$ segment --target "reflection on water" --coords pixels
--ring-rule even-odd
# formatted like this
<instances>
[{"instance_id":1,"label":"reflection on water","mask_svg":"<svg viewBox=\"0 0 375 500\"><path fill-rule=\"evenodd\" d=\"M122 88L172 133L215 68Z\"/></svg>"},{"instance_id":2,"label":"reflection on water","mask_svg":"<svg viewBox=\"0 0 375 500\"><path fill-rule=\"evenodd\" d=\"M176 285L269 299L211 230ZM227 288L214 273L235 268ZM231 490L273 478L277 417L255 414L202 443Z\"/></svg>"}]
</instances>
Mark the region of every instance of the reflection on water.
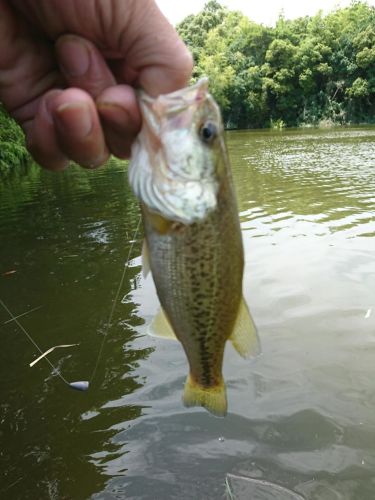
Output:
<instances>
[{"instance_id":1,"label":"reflection on water","mask_svg":"<svg viewBox=\"0 0 375 500\"><path fill-rule=\"evenodd\" d=\"M13 323L2 325L9 317L0 310L1 355L0 452L2 471L0 491L1 498L188 499L224 499L229 477L235 498L275 498L275 487L287 498L368 500L375 497L375 295L375 221L375 129L357 128L328 131L230 132L227 137L239 199L239 206L246 253L245 292L262 339L263 354L249 364L227 346L224 374L228 384L229 416L219 420L201 409L186 409L180 404L187 363L179 344L145 336L146 325L158 308L152 281L140 276L141 233L134 236L139 217L138 207L127 186L123 165L115 162L96 173L75 169L57 175L35 169L18 177L9 176L0 186L0 296L16 315L38 306L43 307L20 320L43 349L59 343L80 343L79 347L49 356L68 380L90 379L106 328L111 305L131 243L135 239L132 258L96 376L87 394L69 391L43 361L30 370L28 363L38 355L33 347Z\"/></svg>"}]
</instances>

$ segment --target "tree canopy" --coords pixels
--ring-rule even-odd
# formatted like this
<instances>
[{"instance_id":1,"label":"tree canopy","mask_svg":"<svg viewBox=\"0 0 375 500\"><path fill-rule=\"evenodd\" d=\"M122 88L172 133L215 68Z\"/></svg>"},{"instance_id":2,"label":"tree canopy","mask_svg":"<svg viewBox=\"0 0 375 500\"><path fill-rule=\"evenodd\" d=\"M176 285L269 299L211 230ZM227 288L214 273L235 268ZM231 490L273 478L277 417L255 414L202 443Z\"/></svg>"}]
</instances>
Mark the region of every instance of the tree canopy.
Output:
<instances>
[{"instance_id":1,"label":"tree canopy","mask_svg":"<svg viewBox=\"0 0 375 500\"><path fill-rule=\"evenodd\" d=\"M204 75L209 76L211 91L221 106L226 127L232 128L249 128L266 127L273 123L281 123L291 126L318 124L323 121L335 124L369 122L375 121L375 8L361 1L353 1L350 7L336 10L325 16L320 12L314 16L288 20L281 15L273 29L253 22L240 12L228 10L215 0L210 0L199 14L187 16L176 28L192 52L195 60L194 80Z\"/></svg>"}]
</instances>

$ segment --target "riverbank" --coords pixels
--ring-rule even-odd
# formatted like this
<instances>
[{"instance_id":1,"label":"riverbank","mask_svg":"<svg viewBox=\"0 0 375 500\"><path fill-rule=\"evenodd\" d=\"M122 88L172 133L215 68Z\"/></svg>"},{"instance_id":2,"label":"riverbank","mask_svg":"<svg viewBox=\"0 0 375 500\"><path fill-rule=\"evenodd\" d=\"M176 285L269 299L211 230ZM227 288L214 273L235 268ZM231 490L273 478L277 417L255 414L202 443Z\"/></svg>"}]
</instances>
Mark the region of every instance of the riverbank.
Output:
<instances>
[{"instance_id":1,"label":"riverbank","mask_svg":"<svg viewBox=\"0 0 375 500\"><path fill-rule=\"evenodd\" d=\"M291 127L286 124L283 120L279 119L274 121L271 120L270 126L266 127L273 130L278 130L294 128L303 129L322 129L355 127L370 127L375 126L375 121L371 122L339 122L329 119L322 119L316 122L312 123L302 123L295 127Z\"/></svg>"},{"instance_id":2,"label":"riverbank","mask_svg":"<svg viewBox=\"0 0 375 500\"><path fill-rule=\"evenodd\" d=\"M27 165L32 159L26 148L24 135L21 128L18 125L6 112L0 105L0 177L6 175L17 167ZM269 126L262 129L249 129L233 128L226 125L226 131L235 130L284 130L297 128L302 129L325 129L341 127L375 126L375 123L346 123L342 123L328 119L323 119L317 122L311 123L303 123L296 127L290 127L282 119L270 120Z\"/></svg>"}]
</instances>

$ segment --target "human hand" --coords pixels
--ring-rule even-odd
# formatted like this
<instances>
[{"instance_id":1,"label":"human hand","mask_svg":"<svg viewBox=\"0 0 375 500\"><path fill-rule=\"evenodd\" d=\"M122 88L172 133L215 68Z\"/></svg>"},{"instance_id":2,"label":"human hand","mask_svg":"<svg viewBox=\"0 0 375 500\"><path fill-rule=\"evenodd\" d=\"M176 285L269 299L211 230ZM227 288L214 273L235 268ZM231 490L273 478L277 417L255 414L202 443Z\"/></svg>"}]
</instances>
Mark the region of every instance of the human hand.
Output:
<instances>
[{"instance_id":1,"label":"human hand","mask_svg":"<svg viewBox=\"0 0 375 500\"><path fill-rule=\"evenodd\" d=\"M103 164L111 153L121 158L129 157L131 144L140 129L141 119L134 88L141 87L151 95L170 92L185 86L189 80L192 68L191 55L173 28L161 13L153 0L0 0L0 99L10 113L20 124L26 134L28 149L39 164L51 170L63 170L71 159L85 167L92 168Z\"/></svg>"}]
</instances>

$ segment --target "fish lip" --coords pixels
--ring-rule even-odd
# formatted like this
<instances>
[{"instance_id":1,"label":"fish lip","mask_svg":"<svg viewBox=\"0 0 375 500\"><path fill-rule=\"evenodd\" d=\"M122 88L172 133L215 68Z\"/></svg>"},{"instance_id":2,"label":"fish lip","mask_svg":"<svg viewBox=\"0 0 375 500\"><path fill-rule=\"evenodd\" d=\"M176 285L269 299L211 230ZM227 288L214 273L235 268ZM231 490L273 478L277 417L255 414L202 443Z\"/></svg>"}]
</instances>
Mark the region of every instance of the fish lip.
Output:
<instances>
[{"instance_id":1,"label":"fish lip","mask_svg":"<svg viewBox=\"0 0 375 500\"><path fill-rule=\"evenodd\" d=\"M153 97L147 94L144 90L140 90L137 92L139 100L152 105L158 102L171 101L171 102L175 101L177 107L179 104L182 108L172 108L172 112L175 112L180 109L182 110L191 105L200 102L207 96L208 92L209 81L208 77L202 77L193 85L165 94L161 94L157 97Z\"/></svg>"},{"instance_id":2,"label":"fish lip","mask_svg":"<svg viewBox=\"0 0 375 500\"><path fill-rule=\"evenodd\" d=\"M187 122L190 123L191 119L199 105L207 100L214 101L208 90L209 81L208 77L202 77L193 85L165 94L161 94L155 98L149 95L143 90L137 90L138 101L149 132L151 131L156 142L160 141L160 135L162 131L162 124L166 122L171 115L178 115L183 111L191 109L191 116L188 117ZM223 127L220 119L219 133L223 133Z\"/></svg>"}]
</instances>

